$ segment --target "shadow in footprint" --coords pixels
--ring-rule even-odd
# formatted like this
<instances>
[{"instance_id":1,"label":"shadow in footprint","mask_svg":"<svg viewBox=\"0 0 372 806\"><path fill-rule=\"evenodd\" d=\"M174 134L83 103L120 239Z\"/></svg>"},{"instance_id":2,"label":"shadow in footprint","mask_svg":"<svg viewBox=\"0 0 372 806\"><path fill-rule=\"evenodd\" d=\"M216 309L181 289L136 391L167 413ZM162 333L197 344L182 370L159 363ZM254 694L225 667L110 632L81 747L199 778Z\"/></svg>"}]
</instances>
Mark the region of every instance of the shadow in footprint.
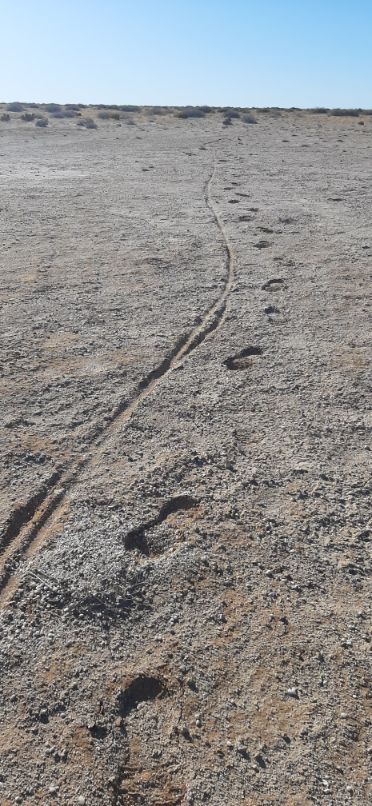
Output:
<instances>
[{"instance_id":1,"label":"shadow in footprint","mask_svg":"<svg viewBox=\"0 0 372 806\"><path fill-rule=\"evenodd\" d=\"M262 290L266 290L271 292L275 292L285 288L284 281L283 279L279 278L274 278L269 280L261 286Z\"/></svg>"},{"instance_id":2,"label":"shadow in footprint","mask_svg":"<svg viewBox=\"0 0 372 806\"><path fill-rule=\"evenodd\" d=\"M169 516L180 511L186 511L196 507L199 502L193 497L185 494L176 496L163 504L157 516L144 523L128 532L124 539L124 545L127 550L137 550L145 556L149 556L153 553L152 548L147 538L147 532L166 521Z\"/></svg>"},{"instance_id":3,"label":"shadow in footprint","mask_svg":"<svg viewBox=\"0 0 372 806\"><path fill-rule=\"evenodd\" d=\"M281 320L281 314L280 309L273 305L270 305L264 308L264 312L267 316L269 323L273 323L277 322Z\"/></svg>"},{"instance_id":4,"label":"shadow in footprint","mask_svg":"<svg viewBox=\"0 0 372 806\"><path fill-rule=\"evenodd\" d=\"M261 240L254 244L253 245L254 247L258 249L264 249L269 247L272 245L269 241L265 240Z\"/></svg>"},{"instance_id":5,"label":"shadow in footprint","mask_svg":"<svg viewBox=\"0 0 372 806\"><path fill-rule=\"evenodd\" d=\"M270 315L276 315L280 313L279 309L276 306L270 305L264 309L265 314Z\"/></svg>"},{"instance_id":6,"label":"shadow in footprint","mask_svg":"<svg viewBox=\"0 0 372 806\"><path fill-rule=\"evenodd\" d=\"M245 348L239 353L234 356L231 356L223 362L227 369L232 370L243 370L248 368L252 366L256 361L263 353L263 350L259 347L254 346L250 346Z\"/></svg>"},{"instance_id":7,"label":"shadow in footprint","mask_svg":"<svg viewBox=\"0 0 372 806\"><path fill-rule=\"evenodd\" d=\"M132 680L126 688L120 691L118 698L118 705L120 716L125 719L131 711L136 708L140 702L150 701L165 696L167 690L164 683L158 678L144 674L140 674Z\"/></svg>"}]
</instances>

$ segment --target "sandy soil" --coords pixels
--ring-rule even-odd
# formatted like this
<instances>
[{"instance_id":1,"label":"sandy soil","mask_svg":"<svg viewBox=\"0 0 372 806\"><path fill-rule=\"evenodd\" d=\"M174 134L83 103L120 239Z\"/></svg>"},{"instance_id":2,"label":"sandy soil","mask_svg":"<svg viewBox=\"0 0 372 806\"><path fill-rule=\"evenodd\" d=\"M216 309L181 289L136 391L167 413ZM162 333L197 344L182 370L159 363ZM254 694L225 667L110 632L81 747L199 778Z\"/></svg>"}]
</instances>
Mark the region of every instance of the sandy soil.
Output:
<instances>
[{"instance_id":1,"label":"sandy soil","mask_svg":"<svg viewBox=\"0 0 372 806\"><path fill-rule=\"evenodd\" d=\"M46 130L18 120L0 124L1 311L0 624L0 804L71 804L113 806L368 804L368 768L371 757L369 686L369 537L370 452L368 284L372 254L371 209L372 119L339 118L295 112L258 115L258 124L224 126L218 112L199 120L141 117L134 126L101 120L96 130L79 129L74 120L52 120Z\"/></svg>"}]
</instances>

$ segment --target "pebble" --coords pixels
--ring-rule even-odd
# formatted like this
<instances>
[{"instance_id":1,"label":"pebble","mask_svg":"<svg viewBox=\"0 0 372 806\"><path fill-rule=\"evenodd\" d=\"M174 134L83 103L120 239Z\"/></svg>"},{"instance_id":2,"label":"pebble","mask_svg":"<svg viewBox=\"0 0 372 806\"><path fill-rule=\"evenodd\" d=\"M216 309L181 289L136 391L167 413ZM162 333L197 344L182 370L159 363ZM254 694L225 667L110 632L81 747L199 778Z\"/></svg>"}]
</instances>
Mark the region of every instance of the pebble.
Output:
<instances>
[{"instance_id":1,"label":"pebble","mask_svg":"<svg viewBox=\"0 0 372 806\"><path fill-rule=\"evenodd\" d=\"M80 795L77 799L77 804L79 804L79 806L85 806L86 802L86 798L84 796Z\"/></svg>"},{"instance_id":2,"label":"pebble","mask_svg":"<svg viewBox=\"0 0 372 806\"><path fill-rule=\"evenodd\" d=\"M296 698L298 698L298 690L296 687L292 687L287 689L287 695Z\"/></svg>"}]
</instances>

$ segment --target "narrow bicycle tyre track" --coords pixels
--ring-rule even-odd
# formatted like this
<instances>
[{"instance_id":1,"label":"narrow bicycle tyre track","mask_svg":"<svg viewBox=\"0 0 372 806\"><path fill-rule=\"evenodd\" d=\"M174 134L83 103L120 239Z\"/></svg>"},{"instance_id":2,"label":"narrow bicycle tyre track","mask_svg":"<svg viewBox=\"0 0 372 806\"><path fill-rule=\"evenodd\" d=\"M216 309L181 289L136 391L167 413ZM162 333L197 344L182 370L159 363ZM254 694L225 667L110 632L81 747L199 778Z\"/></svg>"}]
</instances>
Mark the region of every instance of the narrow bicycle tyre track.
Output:
<instances>
[{"instance_id":1,"label":"narrow bicycle tyre track","mask_svg":"<svg viewBox=\"0 0 372 806\"><path fill-rule=\"evenodd\" d=\"M0 606L4 607L9 601L19 584L19 580L15 575L22 559L32 557L53 533L53 527L57 528L67 507L66 498L67 494L76 483L83 470L96 459L96 453L90 452L72 467L68 467L63 475L58 474L58 487L54 486L52 490L48 487L42 500L38 497L35 506L24 505L18 508L18 512L25 514L17 519L17 528L14 527L14 518L9 520L12 524L0 539ZM212 200L211 190L217 167L216 158L214 154L212 171L203 188L205 204L211 213L221 238L226 272L224 285L218 298L205 313L200 323L179 339L174 347L158 366L141 381L133 398L121 401L113 412L109 422L103 427L96 427L91 443L91 449L99 450L112 432L128 422L144 400L151 395L173 369L208 337L222 322L226 308L226 303L234 281L234 267L233 254L223 224Z\"/></svg>"}]
</instances>

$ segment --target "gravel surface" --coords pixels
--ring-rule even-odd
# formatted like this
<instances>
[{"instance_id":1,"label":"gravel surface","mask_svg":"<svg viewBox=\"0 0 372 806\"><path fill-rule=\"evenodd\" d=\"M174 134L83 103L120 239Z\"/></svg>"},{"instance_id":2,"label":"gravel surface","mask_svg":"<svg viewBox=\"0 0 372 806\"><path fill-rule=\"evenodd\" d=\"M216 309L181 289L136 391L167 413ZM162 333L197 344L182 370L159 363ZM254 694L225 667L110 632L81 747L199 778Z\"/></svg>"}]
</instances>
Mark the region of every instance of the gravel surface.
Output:
<instances>
[{"instance_id":1,"label":"gravel surface","mask_svg":"<svg viewBox=\"0 0 372 806\"><path fill-rule=\"evenodd\" d=\"M199 120L138 116L135 126L100 120L96 130L79 129L74 120L52 120L45 130L15 119L0 125L1 310L0 689L0 805L172 806L209 803L216 806L369 804L368 780L372 746L369 694L370 453L368 276L372 257L371 206L372 119L340 118L290 112L257 115L258 124L223 126L220 112Z\"/></svg>"}]
</instances>

